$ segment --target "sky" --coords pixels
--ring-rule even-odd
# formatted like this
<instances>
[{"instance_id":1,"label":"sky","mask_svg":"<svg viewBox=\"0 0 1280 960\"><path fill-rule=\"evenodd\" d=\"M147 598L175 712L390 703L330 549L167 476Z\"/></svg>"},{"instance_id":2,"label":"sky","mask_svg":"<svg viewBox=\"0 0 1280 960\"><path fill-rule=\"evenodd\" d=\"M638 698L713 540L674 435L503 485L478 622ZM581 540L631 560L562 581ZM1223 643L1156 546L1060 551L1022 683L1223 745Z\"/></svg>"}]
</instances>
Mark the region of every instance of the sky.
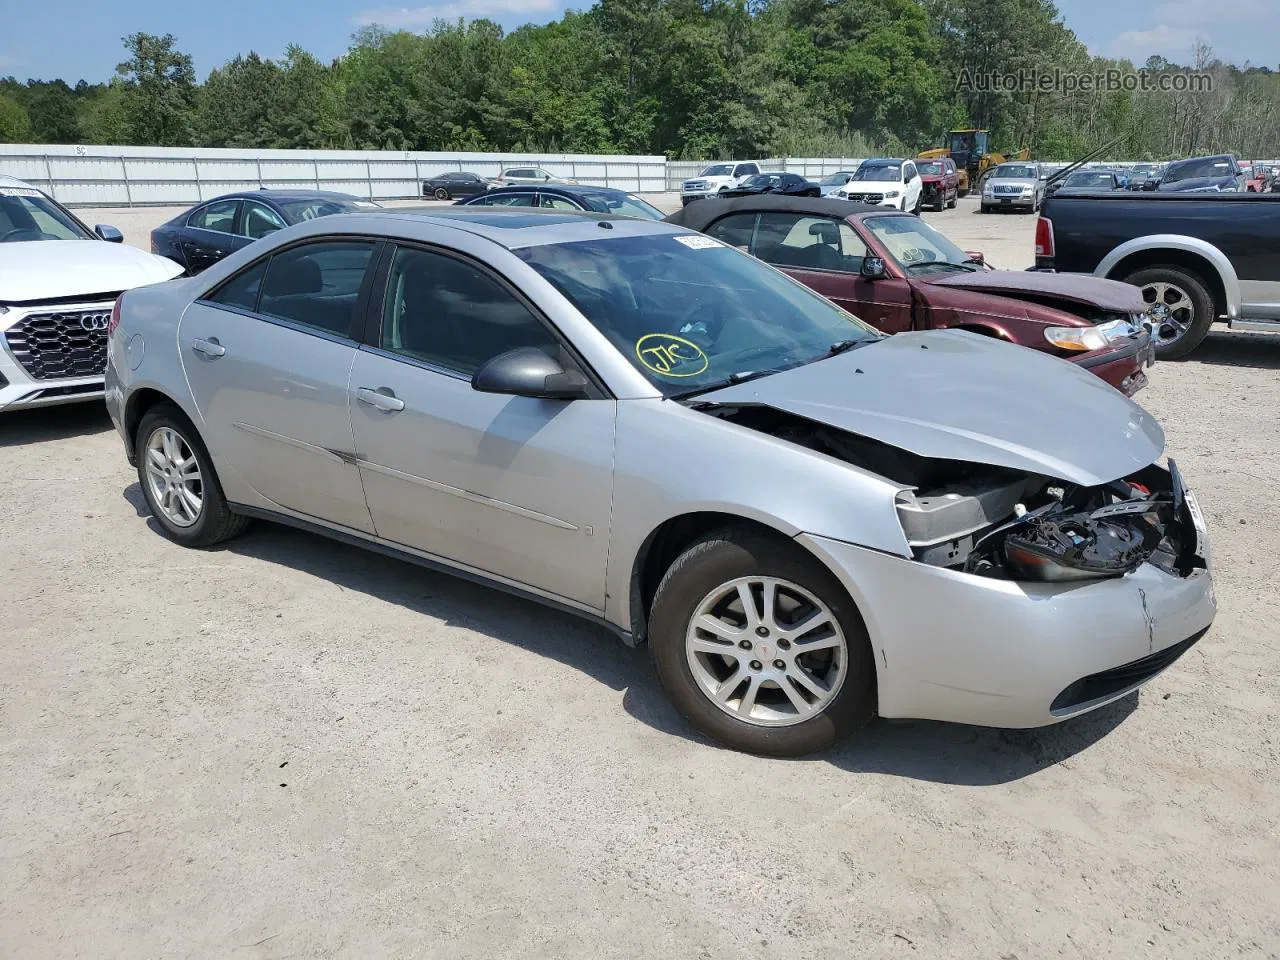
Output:
<instances>
[{"instance_id":1,"label":"sky","mask_svg":"<svg viewBox=\"0 0 1280 960\"><path fill-rule=\"evenodd\" d=\"M279 58L289 43L297 43L327 62L347 49L351 34L367 23L417 30L427 29L435 18L488 17L510 29L527 22L544 23L559 17L565 7L586 8L591 0L440 0L427 5L383 5L377 0L215 0L211 3L182 0L0 0L0 76L97 82L108 80L124 54L118 38L136 31L177 36L179 49L192 55L199 78L236 55L254 50L264 57ZM1111 0L1056 0L1066 22L1095 54L1128 58L1141 65L1153 52L1178 62L1189 62L1196 39L1207 41L1221 59L1280 68L1280 0L1140 0L1121 4Z\"/></svg>"}]
</instances>

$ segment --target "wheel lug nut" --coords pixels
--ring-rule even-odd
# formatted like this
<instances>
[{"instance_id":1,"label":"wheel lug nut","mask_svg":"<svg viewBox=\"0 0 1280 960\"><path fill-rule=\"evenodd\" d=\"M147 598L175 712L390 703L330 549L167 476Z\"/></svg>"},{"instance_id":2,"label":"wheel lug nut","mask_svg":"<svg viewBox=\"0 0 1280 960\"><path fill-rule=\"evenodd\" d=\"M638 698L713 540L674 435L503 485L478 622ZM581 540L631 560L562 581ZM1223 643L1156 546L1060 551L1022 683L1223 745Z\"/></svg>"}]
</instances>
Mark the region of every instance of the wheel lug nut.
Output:
<instances>
[{"instance_id":1,"label":"wheel lug nut","mask_svg":"<svg viewBox=\"0 0 1280 960\"><path fill-rule=\"evenodd\" d=\"M786 665L781 659L778 659L773 662L774 667L779 670L784 670Z\"/></svg>"},{"instance_id":2,"label":"wheel lug nut","mask_svg":"<svg viewBox=\"0 0 1280 960\"><path fill-rule=\"evenodd\" d=\"M743 640L739 642L739 647L745 650L751 649L752 643L748 640Z\"/></svg>"},{"instance_id":3,"label":"wheel lug nut","mask_svg":"<svg viewBox=\"0 0 1280 960\"><path fill-rule=\"evenodd\" d=\"M762 666L761 662L757 660L753 660L750 664L751 669L757 671L761 670Z\"/></svg>"},{"instance_id":4,"label":"wheel lug nut","mask_svg":"<svg viewBox=\"0 0 1280 960\"><path fill-rule=\"evenodd\" d=\"M779 649L784 650L790 649L791 645L790 641L785 639L780 639L776 642Z\"/></svg>"},{"instance_id":5,"label":"wheel lug nut","mask_svg":"<svg viewBox=\"0 0 1280 960\"><path fill-rule=\"evenodd\" d=\"M756 634L761 637L766 637L770 634L768 628L764 626L761 626L756 629Z\"/></svg>"}]
</instances>

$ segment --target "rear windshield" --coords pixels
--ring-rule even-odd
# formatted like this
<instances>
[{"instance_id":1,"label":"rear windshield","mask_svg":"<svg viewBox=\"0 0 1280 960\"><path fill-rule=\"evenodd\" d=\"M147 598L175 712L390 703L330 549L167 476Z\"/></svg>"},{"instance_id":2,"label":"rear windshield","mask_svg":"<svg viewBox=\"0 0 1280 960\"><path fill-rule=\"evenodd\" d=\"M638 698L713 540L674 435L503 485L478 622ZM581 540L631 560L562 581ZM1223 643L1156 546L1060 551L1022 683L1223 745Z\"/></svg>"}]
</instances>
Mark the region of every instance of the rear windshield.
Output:
<instances>
[{"instance_id":1,"label":"rear windshield","mask_svg":"<svg viewBox=\"0 0 1280 960\"><path fill-rule=\"evenodd\" d=\"M367 211L380 208L380 204L373 201L353 198L349 200L327 198L314 200L286 200L278 201L278 205L283 208L291 222L295 223L337 214Z\"/></svg>"},{"instance_id":2,"label":"rear windshield","mask_svg":"<svg viewBox=\"0 0 1280 960\"><path fill-rule=\"evenodd\" d=\"M35 241L95 239L93 235L81 227L72 216L51 199L33 188L0 186L0 243Z\"/></svg>"},{"instance_id":3,"label":"rear windshield","mask_svg":"<svg viewBox=\"0 0 1280 960\"><path fill-rule=\"evenodd\" d=\"M748 376L793 367L826 357L833 343L879 339L879 334L843 310L751 256L699 234L666 234L537 246L515 251L577 307L653 385L668 397L708 389Z\"/></svg>"}]
</instances>

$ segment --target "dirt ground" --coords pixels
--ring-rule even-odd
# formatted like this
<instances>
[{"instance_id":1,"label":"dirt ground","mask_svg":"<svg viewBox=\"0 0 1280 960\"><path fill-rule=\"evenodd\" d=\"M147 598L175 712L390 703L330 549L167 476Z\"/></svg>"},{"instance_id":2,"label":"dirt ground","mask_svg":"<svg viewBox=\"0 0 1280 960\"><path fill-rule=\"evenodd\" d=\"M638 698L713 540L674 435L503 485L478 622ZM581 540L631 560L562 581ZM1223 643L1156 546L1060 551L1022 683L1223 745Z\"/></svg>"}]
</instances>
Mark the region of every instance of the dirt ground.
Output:
<instances>
[{"instance_id":1,"label":"dirt ground","mask_svg":"<svg viewBox=\"0 0 1280 960\"><path fill-rule=\"evenodd\" d=\"M1157 364L1141 401L1164 423L1175 455L1205 508L1214 544L1220 614L1210 634L1174 667L1124 702L1053 728L1013 732L922 722L877 723L825 756L778 762L721 751L694 734L665 703L646 656L571 618L457 580L264 523L221 551L191 552L168 543L146 519L139 487L100 405L83 405L0 417L0 957L877 958L1211 958L1280 956L1280 696L1280 515L1273 495L1280 486L1280 338L1216 332L1190 362ZM1025 266L1031 257L1031 217L975 215L970 204L928 220L1001 266ZM139 244L164 211L103 211Z\"/></svg>"}]
</instances>

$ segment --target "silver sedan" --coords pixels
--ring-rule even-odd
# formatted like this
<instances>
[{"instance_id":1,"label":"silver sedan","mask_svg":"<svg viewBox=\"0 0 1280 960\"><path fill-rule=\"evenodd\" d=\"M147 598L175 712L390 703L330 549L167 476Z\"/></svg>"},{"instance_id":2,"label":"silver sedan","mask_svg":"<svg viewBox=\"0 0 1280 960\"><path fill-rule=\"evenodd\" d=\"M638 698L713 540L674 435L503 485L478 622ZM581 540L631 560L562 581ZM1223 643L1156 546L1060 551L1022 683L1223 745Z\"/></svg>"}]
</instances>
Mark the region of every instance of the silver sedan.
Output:
<instances>
[{"instance_id":1,"label":"silver sedan","mask_svg":"<svg viewBox=\"0 0 1280 960\"><path fill-rule=\"evenodd\" d=\"M1043 354L956 330L884 336L770 267L715 240L664 224L573 213L459 210L352 214L292 226L234 254L199 276L128 292L116 303L108 345L107 404L159 528L178 544L206 548L241 533L253 518L295 525L535 598L598 621L634 646L647 642L670 700L703 733L737 749L782 756L820 749L877 715L1023 727L1054 723L1122 697L1169 665L1207 630L1216 611L1201 513L1172 464L1162 466L1163 431L1142 409L1085 371ZM826 241L807 231L781 241L801 247Z\"/></svg>"}]
</instances>

